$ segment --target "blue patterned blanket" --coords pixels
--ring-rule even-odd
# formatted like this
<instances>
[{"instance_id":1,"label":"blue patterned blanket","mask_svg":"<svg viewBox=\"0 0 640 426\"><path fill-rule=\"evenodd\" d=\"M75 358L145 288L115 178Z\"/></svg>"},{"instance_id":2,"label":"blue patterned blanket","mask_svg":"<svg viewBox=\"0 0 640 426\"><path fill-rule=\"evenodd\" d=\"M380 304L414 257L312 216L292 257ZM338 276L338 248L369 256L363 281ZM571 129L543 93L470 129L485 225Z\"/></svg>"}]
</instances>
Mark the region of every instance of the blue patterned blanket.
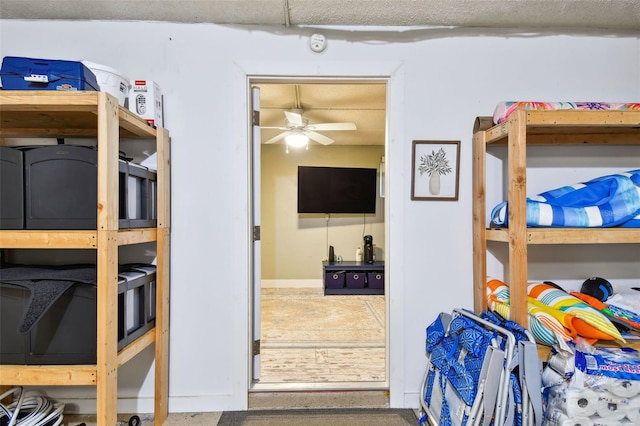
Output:
<instances>
[{"instance_id":1,"label":"blue patterned blanket","mask_svg":"<svg viewBox=\"0 0 640 426\"><path fill-rule=\"evenodd\" d=\"M598 177L586 182L561 187L527 198L526 203L527 227L612 227L616 226L640 228L640 169L625 172ZM491 225L497 227L508 227L508 202L502 201L491 212Z\"/></svg>"}]
</instances>

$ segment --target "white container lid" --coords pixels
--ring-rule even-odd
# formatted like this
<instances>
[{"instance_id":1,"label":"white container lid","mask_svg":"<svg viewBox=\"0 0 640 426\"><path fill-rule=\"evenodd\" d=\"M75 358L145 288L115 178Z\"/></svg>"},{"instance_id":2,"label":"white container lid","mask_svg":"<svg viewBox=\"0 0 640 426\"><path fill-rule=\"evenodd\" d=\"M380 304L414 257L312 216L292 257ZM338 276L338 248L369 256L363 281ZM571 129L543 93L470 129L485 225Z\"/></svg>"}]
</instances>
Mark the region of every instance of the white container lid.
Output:
<instances>
[{"instance_id":1,"label":"white container lid","mask_svg":"<svg viewBox=\"0 0 640 426\"><path fill-rule=\"evenodd\" d=\"M109 93L118 99L120 105L124 106L125 100L128 96L130 88L131 87L129 78L125 76L119 71L111 67L83 60L81 62L94 73L101 90Z\"/></svg>"}]
</instances>

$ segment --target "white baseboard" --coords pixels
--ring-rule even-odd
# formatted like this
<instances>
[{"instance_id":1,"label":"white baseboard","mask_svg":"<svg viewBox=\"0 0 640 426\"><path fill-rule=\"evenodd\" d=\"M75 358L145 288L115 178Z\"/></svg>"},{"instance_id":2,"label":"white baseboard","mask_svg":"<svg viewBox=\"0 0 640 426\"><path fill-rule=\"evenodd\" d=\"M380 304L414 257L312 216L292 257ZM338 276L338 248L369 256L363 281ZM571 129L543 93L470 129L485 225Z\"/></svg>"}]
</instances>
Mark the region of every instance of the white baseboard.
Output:
<instances>
[{"instance_id":1,"label":"white baseboard","mask_svg":"<svg viewBox=\"0 0 640 426\"><path fill-rule=\"evenodd\" d=\"M323 283L321 279L286 279L264 280L264 278L261 282L261 288L323 288Z\"/></svg>"},{"instance_id":2,"label":"white baseboard","mask_svg":"<svg viewBox=\"0 0 640 426\"><path fill-rule=\"evenodd\" d=\"M233 405L233 397L229 395L220 394L222 395L200 395L178 396L169 396L168 409L169 413L184 413L189 412L194 413L221 412L227 410L236 410L241 409ZM118 398L117 405L118 413L123 414L153 415L155 403L153 397L146 397L123 398ZM74 415L87 415L91 416L96 414L96 403L95 399L82 398L67 398L63 400L57 400L66 403L65 414Z\"/></svg>"}]
</instances>

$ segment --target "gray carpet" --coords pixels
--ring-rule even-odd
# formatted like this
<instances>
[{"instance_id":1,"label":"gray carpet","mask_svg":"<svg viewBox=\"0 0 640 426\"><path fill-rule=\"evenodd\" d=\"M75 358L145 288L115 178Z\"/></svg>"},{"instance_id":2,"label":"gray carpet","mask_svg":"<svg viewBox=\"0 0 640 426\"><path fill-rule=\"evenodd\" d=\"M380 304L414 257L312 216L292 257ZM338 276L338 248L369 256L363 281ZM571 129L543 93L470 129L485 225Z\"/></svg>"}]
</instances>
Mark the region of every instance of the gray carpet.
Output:
<instances>
[{"instance_id":1,"label":"gray carpet","mask_svg":"<svg viewBox=\"0 0 640 426\"><path fill-rule=\"evenodd\" d=\"M275 410L224 411L217 426L326 426L397 426L420 425L413 410L407 409L385 409L374 408L370 409L311 409Z\"/></svg>"}]
</instances>

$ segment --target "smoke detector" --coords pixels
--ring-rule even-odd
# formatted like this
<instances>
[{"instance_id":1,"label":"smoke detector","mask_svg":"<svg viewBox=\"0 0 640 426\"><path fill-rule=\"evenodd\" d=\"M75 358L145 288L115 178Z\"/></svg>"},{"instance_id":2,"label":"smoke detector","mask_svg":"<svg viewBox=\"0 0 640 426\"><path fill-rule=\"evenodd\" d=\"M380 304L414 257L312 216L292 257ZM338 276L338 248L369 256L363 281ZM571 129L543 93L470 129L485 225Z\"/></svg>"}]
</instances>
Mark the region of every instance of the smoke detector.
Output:
<instances>
[{"instance_id":1,"label":"smoke detector","mask_svg":"<svg viewBox=\"0 0 640 426\"><path fill-rule=\"evenodd\" d=\"M309 43L310 43L310 46L311 50L317 53L324 51L326 47L326 40L325 36L321 34L316 33L312 35L311 35Z\"/></svg>"}]
</instances>

